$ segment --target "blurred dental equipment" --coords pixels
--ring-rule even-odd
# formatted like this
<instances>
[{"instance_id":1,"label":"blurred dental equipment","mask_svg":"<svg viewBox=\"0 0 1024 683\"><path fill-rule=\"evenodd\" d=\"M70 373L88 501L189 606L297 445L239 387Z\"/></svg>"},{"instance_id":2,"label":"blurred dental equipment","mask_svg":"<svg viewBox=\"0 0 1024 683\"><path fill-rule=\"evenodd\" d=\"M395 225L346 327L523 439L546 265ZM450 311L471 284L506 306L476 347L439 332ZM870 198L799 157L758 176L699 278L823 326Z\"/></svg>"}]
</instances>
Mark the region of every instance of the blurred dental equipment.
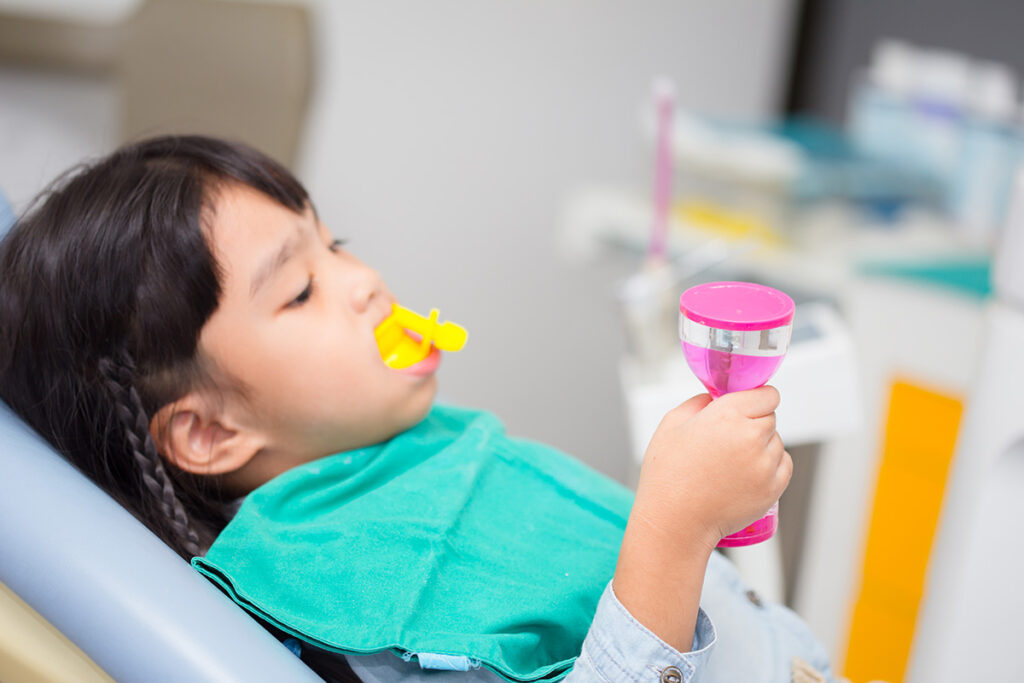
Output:
<instances>
[{"instance_id":1,"label":"blurred dental equipment","mask_svg":"<svg viewBox=\"0 0 1024 683\"><path fill-rule=\"evenodd\" d=\"M627 340L634 354L650 362L654 361L666 354L673 320L667 315L676 282L667 253L667 238L672 197L672 130L674 118L675 87L666 76L655 79L652 89L656 119L655 154L650 235L646 255L641 270L630 277L620 288L619 299L627 329Z\"/></svg>"},{"instance_id":2,"label":"blurred dental equipment","mask_svg":"<svg viewBox=\"0 0 1024 683\"><path fill-rule=\"evenodd\" d=\"M672 131L674 116L675 87L667 77L660 77L655 81L653 89L657 121L653 201L654 211L652 226L651 240L648 251L648 262L662 263L666 257L666 239L672 193Z\"/></svg>"},{"instance_id":3,"label":"blurred dental equipment","mask_svg":"<svg viewBox=\"0 0 1024 683\"><path fill-rule=\"evenodd\" d=\"M1024 153L1017 77L1005 64L980 60L953 51L924 48L903 41L888 39L877 42L870 65L853 82L849 99L848 127L854 146L868 157L931 178L940 193L940 206L966 242L991 248L998 238L998 229L1003 223L1014 172Z\"/></svg>"},{"instance_id":4,"label":"blurred dental equipment","mask_svg":"<svg viewBox=\"0 0 1024 683\"><path fill-rule=\"evenodd\" d=\"M1024 662L1018 653L1024 608L1024 593L1020 589L1020 578L1024 570L1024 546L1019 542L1018 523L1024 516L1024 429L1019 388L1024 385L1024 365L1019 361L1024 342L1024 167L1018 171L1012 201L995 266L993 281L995 296L985 311L981 368L971 390L942 507L937 539L929 561L928 579L906 681L910 683L950 683L967 680L1024 681ZM956 656L969 651L970 657Z\"/></svg>"}]
</instances>

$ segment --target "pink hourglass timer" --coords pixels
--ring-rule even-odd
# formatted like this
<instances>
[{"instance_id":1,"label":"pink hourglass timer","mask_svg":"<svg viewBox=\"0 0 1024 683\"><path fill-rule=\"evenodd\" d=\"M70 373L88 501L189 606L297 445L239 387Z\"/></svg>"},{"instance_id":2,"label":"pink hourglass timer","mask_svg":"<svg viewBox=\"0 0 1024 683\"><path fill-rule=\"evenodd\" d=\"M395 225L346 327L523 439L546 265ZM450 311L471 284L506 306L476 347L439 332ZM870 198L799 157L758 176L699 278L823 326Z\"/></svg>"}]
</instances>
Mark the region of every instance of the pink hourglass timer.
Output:
<instances>
[{"instance_id":1,"label":"pink hourglass timer","mask_svg":"<svg viewBox=\"0 0 1024 683\"><path fill-rule=\"evenodd\" d=\"M687 363L715 399L728 392L751 389L764 385L774 374L784 358L790 339L795 306L791 298L778 290L758 284L743 282L714 282L694 286L680 296L680 339ZM742 530L720 540L718 547L734 547L756 544L773 537L778 525L778 502L765 516Z\"/></svg>"}]
</instances>

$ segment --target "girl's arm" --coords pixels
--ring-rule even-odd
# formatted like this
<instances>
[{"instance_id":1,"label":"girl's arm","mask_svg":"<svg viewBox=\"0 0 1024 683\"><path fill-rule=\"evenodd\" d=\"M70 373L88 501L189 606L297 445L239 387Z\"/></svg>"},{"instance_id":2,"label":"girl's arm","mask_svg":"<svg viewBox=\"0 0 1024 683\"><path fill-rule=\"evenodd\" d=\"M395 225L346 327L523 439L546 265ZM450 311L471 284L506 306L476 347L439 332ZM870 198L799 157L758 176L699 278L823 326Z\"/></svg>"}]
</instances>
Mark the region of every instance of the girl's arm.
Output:
<instances>
[{"instance_id":1,"label":"girl's arm","mask_svg":"<svg viewBox=\"0 0 1024 683\"><path fill-rule=\"evenodd\" d=\"M689 543L680 543L678 538L665 534L641 515L632 514L622 544L613 582L615 596L634 618L679 652L689 652L693 641L703 582L709 558L714 546L709 546L705 539L695 538Z\"/></svg>"}]
</instances>

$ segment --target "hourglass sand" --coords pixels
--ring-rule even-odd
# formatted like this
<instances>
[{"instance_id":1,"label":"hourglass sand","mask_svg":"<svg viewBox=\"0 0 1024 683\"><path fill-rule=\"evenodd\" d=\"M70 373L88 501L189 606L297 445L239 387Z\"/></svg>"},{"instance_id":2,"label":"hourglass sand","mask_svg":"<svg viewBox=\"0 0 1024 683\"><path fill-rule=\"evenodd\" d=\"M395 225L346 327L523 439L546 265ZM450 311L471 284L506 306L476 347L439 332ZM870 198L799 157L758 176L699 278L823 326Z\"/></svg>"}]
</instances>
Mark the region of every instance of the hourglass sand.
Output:
<instances>
[{"instance_id":1,"label":"hourglass sand","mask_svg":"<svg viewBox=\"0 0 1024 683\"><path fill-rule=\"evenodd\" d=\"M766 286L744 282L712 282L692 287L681 294L679 325L681 343L687 363L715 399L728 392L757 388L766 383L777 370L788 348L795 306L791 298L782 292ZM756 544L774 536L778 523L776 503L766 515L743 530L725 537L718 543L719 547L734 547Z\"/></svg>"}]
</instances>

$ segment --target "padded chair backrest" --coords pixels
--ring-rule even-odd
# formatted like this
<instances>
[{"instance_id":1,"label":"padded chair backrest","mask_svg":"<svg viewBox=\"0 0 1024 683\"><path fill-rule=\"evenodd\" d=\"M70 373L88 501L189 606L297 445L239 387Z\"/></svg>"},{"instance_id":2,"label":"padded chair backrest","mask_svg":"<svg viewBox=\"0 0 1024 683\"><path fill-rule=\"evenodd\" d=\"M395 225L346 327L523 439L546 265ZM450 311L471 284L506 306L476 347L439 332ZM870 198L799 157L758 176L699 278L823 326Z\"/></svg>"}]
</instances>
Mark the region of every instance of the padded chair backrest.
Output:
<instances>
[{"instance_id":1,"label":"padded chair backrest","mask_svg":"<svg viewBox=\"0 0 1024 683\"><path fill-rule=\"evenodd\" d=\"M0 239L2 239L16 219L12 208L6 199L2 192L0 192Z\"/></svg>"},{"instance_id":2,"label":"padded chair backrest","mask_svg":"<svg viewBox=\"0 0 1024 683\"><path fill-rule=\"evenodd\" d=\"M318 681L322 680L263 628L197 573L124 509L69 464L0 401L0 579L117 681L124 683L174 681L222 683L232 681Z\"/></svg>"}]
</instances>

